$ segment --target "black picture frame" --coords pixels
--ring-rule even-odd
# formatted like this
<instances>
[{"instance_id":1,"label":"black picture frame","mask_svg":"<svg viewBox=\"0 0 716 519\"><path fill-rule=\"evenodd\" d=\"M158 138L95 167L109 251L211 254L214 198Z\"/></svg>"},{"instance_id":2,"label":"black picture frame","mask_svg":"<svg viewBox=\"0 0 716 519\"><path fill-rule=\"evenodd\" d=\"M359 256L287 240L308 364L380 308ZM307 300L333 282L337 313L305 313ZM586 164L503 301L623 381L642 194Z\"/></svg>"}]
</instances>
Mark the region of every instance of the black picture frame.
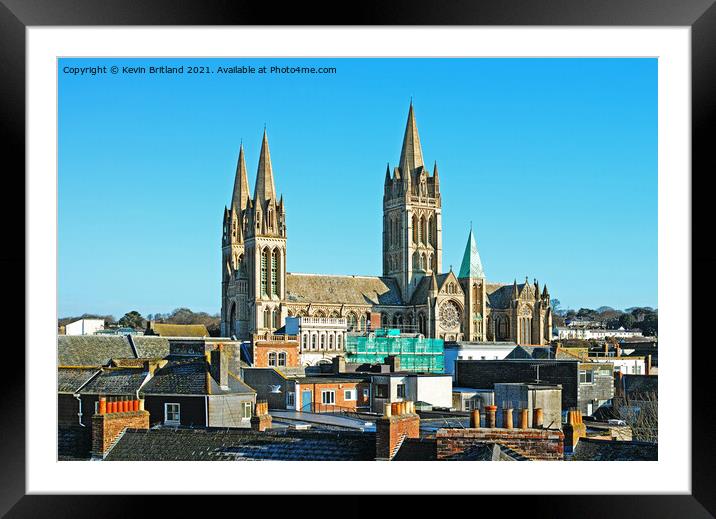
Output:
<instances>
[{"instance_id":1,"label":"black picture frame","mask_svg":"<svg viewBox=\"0 0 716 519\"><path fill-rule=\"evenodd\" d=\"M708 248L711 190L703 183L715 175L716 167L709 130L713 127L716 105L716 7L713 0L514 0L442 3L419 0L356 3L349 9L337 2L328 5L301 3L283 4L279 10L273 3L195 0L191 1L71 0L0 0L0 143L4 165L11 157L13 166L5 166L4 193L24 193L25 141L25 31L28 26L187 25L459 25L690 26L692 42L692 217L693 227L692 278L707 282L713 275L716 257ZM692 338L684 337L684 352L700 338L705 342L700 350L691 349L692 361L692 450L684 449L683 455L691 458L693 492L689 495L599 495L479 497L480 511L509 498L509 509L529 511L532 517L594 517L613 516L666 517L716 517L716 436L709 388L710 370L705 333L694 327ZM6 350L12 349L11 358L6 352L1 403L0 512L8 517L95 517L123 517L140 511L154 515L169 513L162 505L145 497L65 496L25 496L25 361L19 350L19 334L6 332ZM16 224L22 207L13 207L8 198L23 206L24 197L7 197L2 206L6 239L15 244L0 251L0 262L5 272L32 274L25 267L24 229ZM20 301L24 301L25 286L18 275L7 278L13 289L3 298L12 303L13 313L4 314L14 321ZM332 515L371 511L362 507L360 496L341 497L341 508L332 508ZM706 305L696 303L700 291L693 290L693 323L706 320ZM412 507L425 508L419 498L399 502L405 513ZM310 501L292 496L293 511ZM32 324L32 308L25 315L25 325ZM559 492L559 482L555 480L555 492ZM661 411L668 420L668 408Z\"/></svg>"}]
</instances>

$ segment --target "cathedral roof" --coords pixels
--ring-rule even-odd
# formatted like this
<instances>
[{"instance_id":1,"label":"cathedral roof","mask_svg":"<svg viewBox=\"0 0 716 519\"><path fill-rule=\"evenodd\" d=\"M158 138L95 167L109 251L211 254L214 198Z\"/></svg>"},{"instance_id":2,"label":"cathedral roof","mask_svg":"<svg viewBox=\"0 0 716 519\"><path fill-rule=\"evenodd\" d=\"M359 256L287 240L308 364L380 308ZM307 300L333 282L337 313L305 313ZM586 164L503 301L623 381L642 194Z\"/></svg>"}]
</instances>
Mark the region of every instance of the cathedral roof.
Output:
<instances>
[{"instance_id":1,"label":"cathedral roof","mask_svg":"<svg viewBox=\"0 0 716 519\"><path fill-rule=\"evenodd\" d=\"M509 308L512 300L512 284L506 284L486 283L486 289L488 302L490 307L495 308L503 308L501 309Z\"/></svg>"},{"instance_id":2,"label":"cathedral roof","mask_svg":"<svg viewBox=\"0 0 716 519\"><path fill-rule=\"evenodd\" d=\"M477 247L476 242L472 228L471 227L469 234L458 278L484 278L485 276L483 268Z\"/></svg>"},{"instance_id":3,"label":"cathedral roof","mask_svg":"<svg viewBox=\"0 0 716 519\"><path fill-rule=\"evenodd\" d=\"M353 276L287 273L286 277L287 299L289 303L323 303L369 305L403 305L399 287L393 278L370 276Z\"/></svg>"}]
</instances>

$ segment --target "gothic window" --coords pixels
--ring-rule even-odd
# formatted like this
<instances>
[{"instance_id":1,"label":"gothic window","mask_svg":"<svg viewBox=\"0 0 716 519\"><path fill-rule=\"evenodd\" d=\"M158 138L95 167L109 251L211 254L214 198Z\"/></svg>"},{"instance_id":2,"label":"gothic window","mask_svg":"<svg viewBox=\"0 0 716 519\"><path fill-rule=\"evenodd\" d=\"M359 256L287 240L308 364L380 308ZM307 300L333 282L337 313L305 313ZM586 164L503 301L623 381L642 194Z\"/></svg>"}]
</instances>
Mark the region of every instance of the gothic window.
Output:
<instances>
[{"instance_id":1,"label":"gothic window","mask_svg":"<svg viewBox=\"0 0 716 519\"><path fill-rule=\"evenodd\" d=\"M451 301L448 301L440 307L440 318L441 326L445 329L454 329L460 325L461 317L461 311L455 302Z\"/></svg>"},{"instance_id":2,"label":"gothic window","mask_svg":"<svg viewBox=\"0 0 716 519\"><path fill-rule=\"evenodd\" d=\"M256 227L257 231L260 230L261 215L260 211L257 211L256 214Z\"/></svg>"},{"instance_id":3,"label":"gothic window","mask_svg":"<svg viewBox=\"0 0 716 519\"><path fill-rule=\"evenodd\" d=\"M428 220L427 229L427 243L431 245L433 245L433 228L432 230L433 224L433 219L431 215Z\"/></svg>"},{"instance_id":4,"label":"gothic window","mask_svg":"<svg viewBox=\"0 0 716 519\"><path fill-rule=\"evenodd\" d=\"M236 323L236 304L232 302L229 317L229 335L232 336L236 335L235 325Z\"/></svg>"},{"instance_id":5,"label":"gothic window","mask_svg":"<svg viewBox=\"0 0 716 519\"><path fill-rule=\"evenodd\" d=\"M272 228L272 211L269 207L267 214L267 227L270 231Z\"/></svg>"},{"instance_id":6,"label":"gothic window","mask_svg":"<svg viewBox=\"0 0 716 519\"><path fill-rule=\"evenodd\" d=\"M271 256L271 294L278 295L278 283L277 279L278 275L277 271L278 269L278 260L279 250L275 248Z\"/></svg>"},{"instance_id":7,"label":"gothic window","mask_svg":"<svg viewBox=\"0 0 716 519\"><path fill-rule=\"evenodd\" d=\"M419 254L416 250L413 255L413 269L416 270L420 268L419 261Z\"/></svg>"},{"instance_id":8,"label":"gothic window","mask_svg":"<svg viewBox=\"0 0 716 519\"><path fill-rule=\"evenodd\" d=\"M278 308L273 309L273 328L278 329L280 326L280 312Z\"/></svg>"},{"instance_id":9,"label":"gothic window","mask_svg":"<svg viewBox=\"0 0 716 519\"><path fill-rule=\"evenodd\" d=\"M269 308L265 308L264 311L264 327L268 328L271 327L271 311Z\"/></svg>"},{"instance_id":10,"label":"gothic window","mask_svg":"<svg viewBox=\"0 0 716 519\"><path fill-rule=\"evenodd\" d=\"M412 221L413 233L413 241L416 245L418 242L418 236L419 238L418 229L418 219L416 215L413 215Z\"/></svg>"},{"instance_id":11,"label":"gothic window","mask_svg":"<svg viewBox=\"0 0 716 519\"><path fill-rule=\"evenodd\" d=\"M419 333L423 334L424 336L427 332L426 323L426 319L425 314L421 312L421 313L418 314L418 319Z\"/></svg>"},{"instance_id":12,"label":"gothic window","mask_svg":"<svg viewBox=\"0 0 716 519\"><path fill-rule=\"evenodd\" d=\"M335 310L334 310L330 313L330 317L333 318L339 318L340 316L339 312Z\"/></svg>"},{"instance_id":13,"label":"gothic window","mask_svg":"<svg viewBox=\"0 0 716 519\"><path fill-rule=\"evenodd\" d=\"M427 255L423 254L421 256L421 270L426 271L427 269L427 261L426 256Z\"/></svg>"},{"instance_id":14,"label":"gothic window","mask_svg":"<svg viewBox=\"0 0 716 519\"><path fill-rule=\"evenodd\" d=\"M356 329L357 319L356 315L352 312L350 312L347 316L347 327L349 331L352 331Z\"/></svg>"},{"instance_id":15,"label":"gothic window","mask_svg":"<svg viewBox=\"0 0 716 519\"><path fill-rule=\"evenodd\" d=\"M366 324L367 320L365 315L362 315L360 319L360 329L361 331L365 331L367 329Z\"/></svg>"},{"instance_id":16,"label":"gothic window","mask_svg":"<svg viewBox=\"0 0 716 519\"><path fill-rule=\"evenodd\" d=\"M495 318L495 326L496 330L497 340L507 340L509 337L509 318L506 316L499 316Z\"/></svg>"},{"instance_id":17,"label":"gothic window","mask_svg":"<svg viewBox=\"0 0 716 519\"><path fill-rule=\"evenodd\" d=\"M385 328L389 326L389 320L387 315L384 311L382 314L381 312L381 326Z\"/></svg>"},{"instance_id":18,"label":"gothic window","mask_svg":"<svg viewBox=\"0 0 716 519\"><path fill-rule=\"evenodd\" d=\"M270 253L268 249L265 249L261 255L261 275L260 273L261 279L261 294L266 296L267 292L267 271Z\"/></svg>"},{"instance_id":19,"label":"gothic window","mask_svg":"<svg viewBox=\"0 0 716 519\"><path fill-rule=\"evenodd\" d=\"M314 317L319 318L323 318L325 317L325 313L323 311L319 310L315 312Z\"/></svg>"},{"instance_id":20,"label":"gothic window","mask_svg":"<svg viewBox=\"0 0 716 519\"><path fill-rule=\"evenodd\" d=\"M423 244L427 242L426 237L426 225L425 218L421 216L420 221L420 240Z\"/></svg>"}]
</instances>

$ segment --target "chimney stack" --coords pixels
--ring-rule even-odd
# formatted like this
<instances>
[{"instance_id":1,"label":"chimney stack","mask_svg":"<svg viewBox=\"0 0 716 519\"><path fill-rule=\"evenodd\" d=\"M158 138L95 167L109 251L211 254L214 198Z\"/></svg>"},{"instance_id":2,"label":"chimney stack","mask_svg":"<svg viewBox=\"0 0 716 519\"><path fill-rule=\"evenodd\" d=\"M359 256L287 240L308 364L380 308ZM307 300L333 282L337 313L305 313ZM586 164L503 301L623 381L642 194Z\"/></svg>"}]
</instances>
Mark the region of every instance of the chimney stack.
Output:
<instances>
[{"instance_id":1,"label":"chimney stack","mask_svg":"<svg viewBox=\"0 0 716 519\"><path fill-rule=\"evenodd\" d=\"M563 427L565 447L565 450L574 449L580 438L586 437L586 426L583 422L581 412L576 409L569 409L567 417L567 423Z\"/></svg>"},{"instance_id":2,"label":"chimney stack","mask_svg":"<svg viewBox=\"0 0 716 519\"><path fill-rule=\"evenodd\" d=\"M533 428L537 429L543 427L543 409L541 408L534 408L533 411Z\"/></svg>"},{"instance_id":3,"label":"chimney stack","mask_svg":"<svg viewBox=\"0 0 716 519\"><path fill-rule=\"evenodd\" d=\"M211 351L210 356L210 373L217 383L222 387L228 387L228 362L226 356L226 352L223 351L222 345L219 345L217 349Z\"/></svg>"},{"instance_id":4,"label":"chimney stack","mask_svg":"<svg viewBox=\"0 0 716 519\"><path fill-rule=\"evenodd\" d=\"M268 405L267 401L256 401L253 415L250 420L251 429L255 431L262 432L271 428L272 422L272 418L268 411Z\"/></svg>"},{"instance_id":5,"label":"chimney stack","mask_svg":"<svg viewBox=\"0 0 716 519\"><path fill-rule=\"evenodd\" d=\"M487 428L496 428L496 418L497 406L493 405L485 405L485 419Z\"/></svg>"},{"instance_id":6,"label":"chimney stack","mask_svg":"<svg viewBox=\"0 0 716 519\"><path fill-rule=\"evenodd\" d=\"M384 415L376 420L376 459L390 461L395 455L399 447L405 438L419 438L419 432L420 419L415 410L414 401L404 401L390 404L385 404Z\"/></svg>"},{"instance_id":7,"label":"chimney stack","mask_svg":"<svg viewBox=\"0 0 716 519\"><path fill-rule=\"evenodd\" d=\"M137 400L130 397L111 397L108 402L106 397L102 395L99 399L98 413L92 416L92 458L104 458L111 446L124 430L128 428L141 429L149 429L149 413L143 409L143 400Z\"/></svg>"}]
</instances>

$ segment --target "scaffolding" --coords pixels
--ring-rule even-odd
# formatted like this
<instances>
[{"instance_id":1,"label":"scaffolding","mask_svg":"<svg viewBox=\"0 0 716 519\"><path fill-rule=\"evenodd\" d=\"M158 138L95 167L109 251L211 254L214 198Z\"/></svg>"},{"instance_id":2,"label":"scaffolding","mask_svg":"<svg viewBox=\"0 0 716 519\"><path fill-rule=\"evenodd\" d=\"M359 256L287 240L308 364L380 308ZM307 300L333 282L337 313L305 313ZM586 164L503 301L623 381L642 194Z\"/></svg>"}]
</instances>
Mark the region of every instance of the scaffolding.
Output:
<instances>
[{"instance_id":1,"label":"scaffolding","mask_svg":"<svg viewBox=\"0 0 716 519\"><path fill-rule=\"evenodd\" d=\"M348 334L345 345L346 361L353 363L367 363L372 364L385 362L385 357L394 356L399 359L400 370L431 373L444 373L444 341L440 339L434 339L426 338L419 334L406 334L395 328L382 328L366 334Z\"/></svg>"}]
</instances>

